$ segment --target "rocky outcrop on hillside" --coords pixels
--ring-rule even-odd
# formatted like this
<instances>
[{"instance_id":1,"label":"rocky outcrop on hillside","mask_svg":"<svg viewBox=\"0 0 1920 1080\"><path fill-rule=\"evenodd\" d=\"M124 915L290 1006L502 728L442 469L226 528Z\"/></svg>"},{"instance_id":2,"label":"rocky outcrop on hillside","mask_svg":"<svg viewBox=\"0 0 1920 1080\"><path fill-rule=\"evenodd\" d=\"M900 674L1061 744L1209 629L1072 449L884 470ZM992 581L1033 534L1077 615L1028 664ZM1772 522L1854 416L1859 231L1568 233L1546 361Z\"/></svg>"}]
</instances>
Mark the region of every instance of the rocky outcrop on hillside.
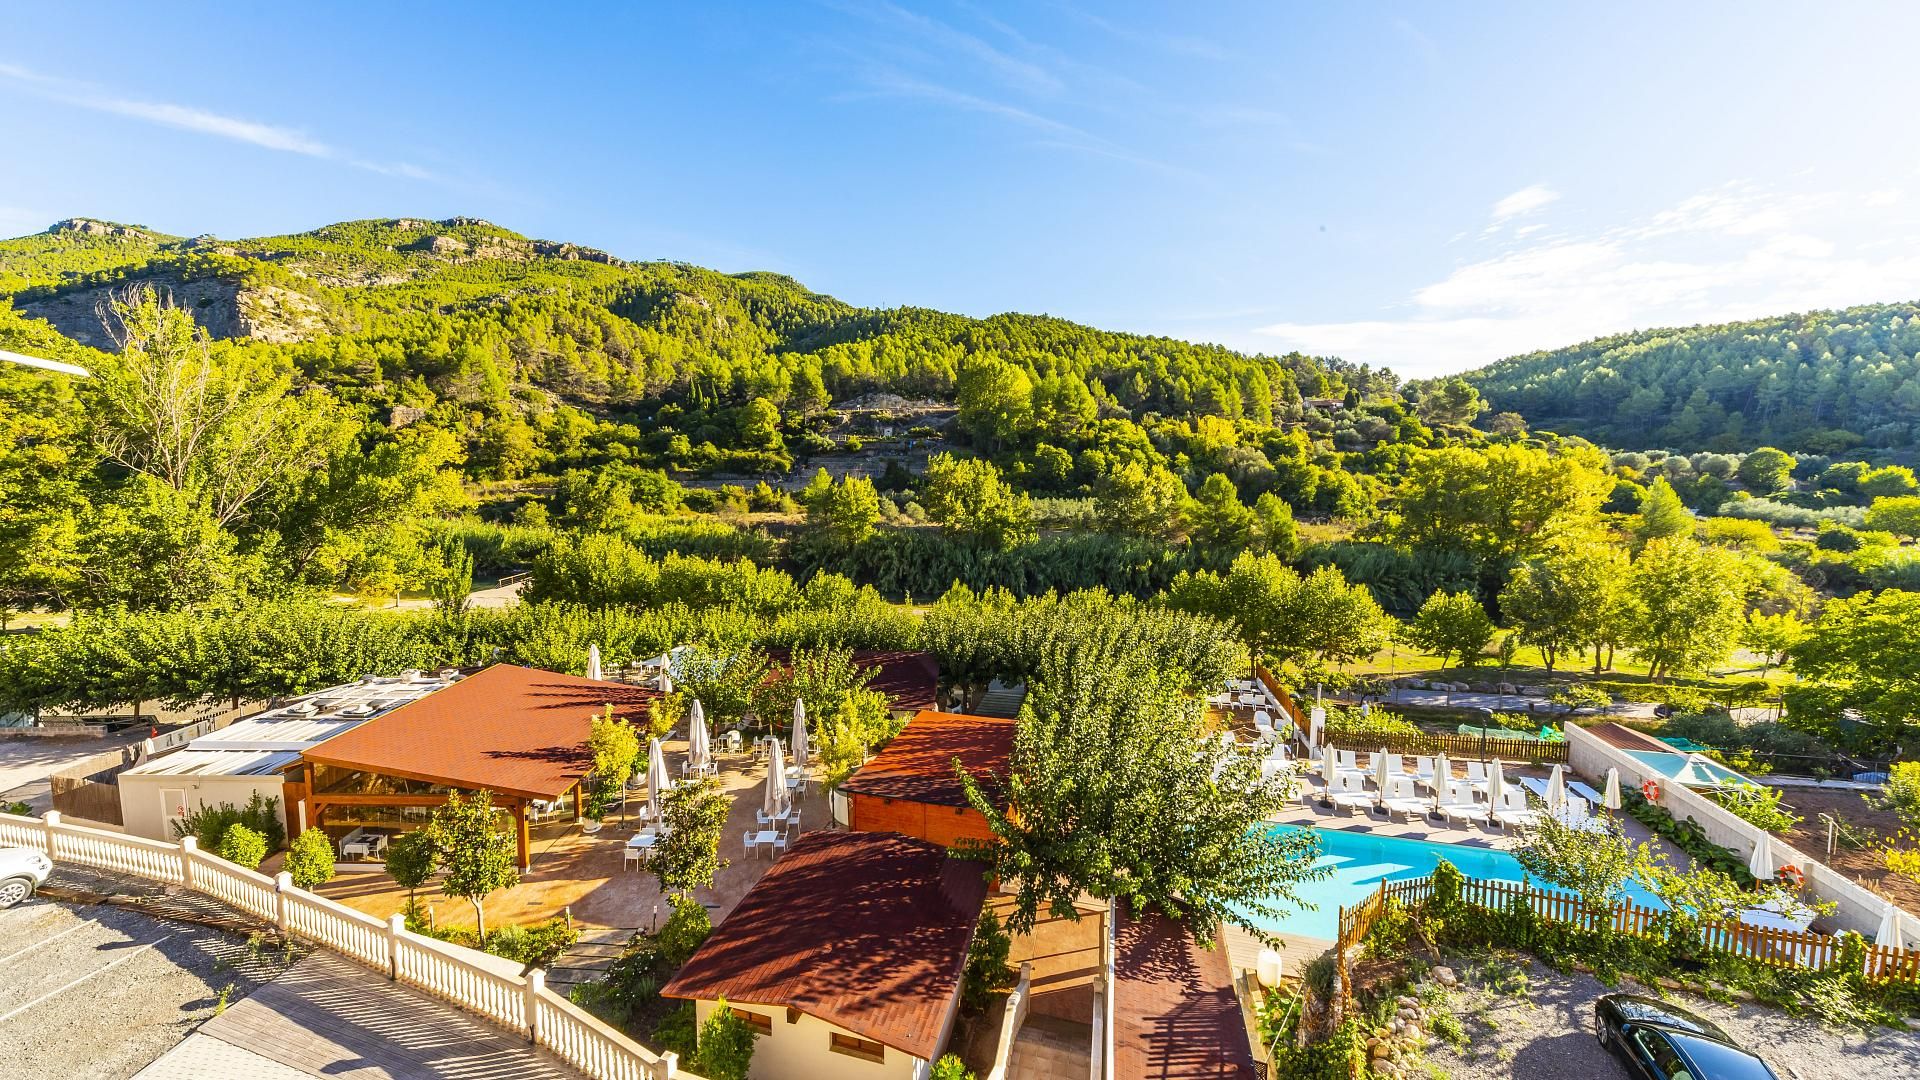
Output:
<instances>
[{"instance_id":1,"label":"rocky outcrop on hillside","mask_svg":"<svg viewBox=\"0 0 1920 1080\"><path fill-rule=\"evenodd\" d=\"M94 219L75 217L56 222L45 231L51 234L71 233L87 236L104 236L146 239L157 239L157 235L142 228Z\"/></svg>"},{"instance_id":2,"label":"rocky outcrop on hillside","mask_svg":"<svg viewBox=\"0 0 1920 1080\"><path fill-rule=\"evenodd\" d=\"M273 285L242 285L220 278L185 280L161 276L147 281L168 294L175 305L191 313L197 323L215 339L244 338L279 343L302 341L330 332L322 309L313 299L295 290ZM47 320L62 334L82 344L111 351L116 346L100 321L100 308L110 297L110 286L76 289L16 304L23 315Z\"/></svg>"}]
</instances>

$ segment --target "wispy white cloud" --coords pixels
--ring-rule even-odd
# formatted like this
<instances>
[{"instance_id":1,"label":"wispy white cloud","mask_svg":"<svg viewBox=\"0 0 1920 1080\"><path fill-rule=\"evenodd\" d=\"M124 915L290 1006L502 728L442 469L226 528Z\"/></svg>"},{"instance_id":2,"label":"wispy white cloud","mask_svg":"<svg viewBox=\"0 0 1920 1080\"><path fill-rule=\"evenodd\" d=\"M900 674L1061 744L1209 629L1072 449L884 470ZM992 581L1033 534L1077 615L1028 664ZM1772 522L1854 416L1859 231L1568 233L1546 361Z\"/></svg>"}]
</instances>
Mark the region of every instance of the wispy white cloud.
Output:
<instances>
[{"instance_id":1,"label":"wispy white cloud","mask_svg":"<svg viewBox=\"0 0 1920 1080\"><path fill-rule=\"evenodd\" d=\"M1515 353L1558 347L1637 328L1720 322L1812 309L1920 296L1920 224L1887 221L1867 193L1832 191L1786 193L1736 182L1695 196L1642 218L1584 234L1550 233L1527 245L1493 250L1414 290L1380 317L1341 322L1278 322L1253 331L1267 345L1341 355L1351 360L1389 366L1404 375L1423 376L1476 367ZM1903 242L1883 244L1891 226Z\"/></svg>"},{"instance_id":2,"label":"wispy white cloud","mask_svg":"<svg viewBox=\"0 0 1920 1080\"><path fill-rule=\"evenodd\" d=\"M1496 224L1511 218L1535 212L1558 200L1561 194L1546 185L1534 184L1516 191L1498 200L1492 208L1491 217Z\"/></svg>"},{"instance_id":3,"label":"wispy white cloud","mask_svg":"<svg viewBox=\"0 0 1920 1080\"><path fill-rule=\"evenodd\" d=\"M48 76L14 64L0 63L0 77L39 97L83 109L140 120L162 126L253 145L265 149L342 162L350 166L392 176L421 180L437 179L431 172L406 162L387 163L372 161L343 151L297 128L257 121L189 105L141 99L113 93L89 83Z\"/></svg>"}]
</instances>

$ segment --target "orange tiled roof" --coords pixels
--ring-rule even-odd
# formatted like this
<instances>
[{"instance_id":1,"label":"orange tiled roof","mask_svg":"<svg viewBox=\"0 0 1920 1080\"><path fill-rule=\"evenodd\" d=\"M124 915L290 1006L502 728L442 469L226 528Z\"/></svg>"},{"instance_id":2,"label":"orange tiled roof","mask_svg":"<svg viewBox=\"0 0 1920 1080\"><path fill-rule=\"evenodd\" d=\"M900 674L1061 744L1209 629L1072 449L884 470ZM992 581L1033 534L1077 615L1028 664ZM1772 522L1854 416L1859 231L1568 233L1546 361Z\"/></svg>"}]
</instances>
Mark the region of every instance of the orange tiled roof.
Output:
<instances>
[{"instance_id":1,"label":"orange tiled roof","mask_svg":"<svg viewBox=\"0 0 1920 1080\"><path fill-rule=\"evenodd\" d=\"M890 833L815 832L804 835L757 883L660 993L669 997L793 1009L924 1060L935 1056L947 1013L958 994L968 946L984 902L986 885L980 865L951 857L940 846Z\"/></svg>"},{"instance_id":2,"label":"orange tiled roof","mask_svg":"<svg viewBox=\"0 0 1920 1080\"><path fill-rule=\"evenodd\" d=\"M592 764L585 746L592 716L611 704L617 716L640 721L656 692L618 683L592 680L513 665L495 664L451 685L403 705L320 744L305 753L305 760L347 768L410 777L464 789L484 789L531 798L550 799L565 793Z\"/></svg>"},{"instance_id":3,"label":"orange tiled roof","mask_svg":"<svg viewBox=\"0 0 1920 1080\"><path fill-rule=\"evenodd\" d=\"M876 756L842 784L842 791L942 805L968 806L953 765L956 758L976 778L1007 775L1017 723L1011 719L929 711L922 711Z\"/></svg>"},{"instance_id":4,"label":"orange tiled roof","mask_svg":"<svg viewBox=\"0 0 1920 1080\"><path fill-rule=\"evenodd\" d=\"M1115 1005L1115 1080L1254 1080L1255 1067L1225 948L1199 948L1180 924L1155 912L1142 916L1123 916L1117 927Z\"/></svg>"}]
</instances>

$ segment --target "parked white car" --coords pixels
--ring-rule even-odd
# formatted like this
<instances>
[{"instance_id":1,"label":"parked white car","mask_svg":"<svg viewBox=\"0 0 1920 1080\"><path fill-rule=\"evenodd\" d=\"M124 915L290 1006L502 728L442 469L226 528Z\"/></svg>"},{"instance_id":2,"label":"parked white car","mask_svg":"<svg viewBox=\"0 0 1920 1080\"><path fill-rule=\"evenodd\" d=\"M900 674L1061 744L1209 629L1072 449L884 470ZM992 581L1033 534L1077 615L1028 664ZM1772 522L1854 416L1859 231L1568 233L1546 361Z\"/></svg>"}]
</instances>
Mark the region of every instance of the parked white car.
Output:
<instances>
[{"instance_id":1,"label":"parked white car","mask_svg":"<svg viewBox=\"0 0 1920 1080\"><path fill-rule=\"evenodd\" d=\"M49 877L53 868L52 861L38 850L22 847L0 847L0 909L10 908L29 898Z\"/></svg>"}]
</instances>

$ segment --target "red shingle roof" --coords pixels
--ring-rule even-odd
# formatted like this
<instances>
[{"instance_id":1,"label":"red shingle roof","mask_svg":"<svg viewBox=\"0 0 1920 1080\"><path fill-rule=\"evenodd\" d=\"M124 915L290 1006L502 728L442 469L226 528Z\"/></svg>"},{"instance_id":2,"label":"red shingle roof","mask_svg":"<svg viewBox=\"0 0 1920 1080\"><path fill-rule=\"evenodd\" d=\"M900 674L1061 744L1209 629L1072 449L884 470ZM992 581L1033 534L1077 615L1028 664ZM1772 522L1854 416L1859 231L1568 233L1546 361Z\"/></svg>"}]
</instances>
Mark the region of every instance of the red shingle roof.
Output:
<instances>
[{"instance_id":1,"label":"red shingle roof","mask_svg":"<svg viewBox=\"0 0 1920 1080\"><path fill-rule=\"evenodd\" d=\"M942 847L895 834L814 832L804 835L757 883L660 993L670 997L794 1009L918 1058L931 1059L938 1050L945 1019L959 990L967 949L984 902L986 885L980 864L949 857Z\"/></svg>"},{"instance_id":2,"label":"red shingle roof","mask_svg":"<svg viewBox=\"0 0 1920 1080\"><path fill-rule=\"evenodd\" d=\"M872 650L855 650L851 659L857 667L875 669L867 688L884 694L893 710L933 709L937 706L939 666L929 653L917 651ZM790 663L790 650L774 649L768 651L769 658L779 665Z\"/></svg>"},{"instance_id":3,"label":"red shingle roof","mask_svg":"<svg viewBox=\"0 0 1920 1080\"><path fill-rule=\"evenodd\" d=\"M875 757L843 783L842 791L939 805L968 806L953 765L955 758L976 778L1007 775L1017 723L1011 719L927 711L922 711Z\"/></svg>"},{"instance_id":4,"label":"red shingle roof","mask_svg":"<svg viewBox=\"0 0 1920 1080\"><path fill-rule=\"evenodd\" d=\"M1225 948L1201 949L1177 922L1152 912L1144 917L1123 917L1118 926L1116 948L1115 1032L1116 1080L1252 1080L1257 1075Z\"/></svg>"},{"instance_id":5,"label":"red shingle roof","mask_svg":"<svg viewBox=\"0 0 1920 1080\"><path fill-rule=\"evenodd\" d=\"M641 721L655 692L619 683L599 681L498 663L346 731L304 753L307 760L347 768L422 779L464 789L484 789L531 798L550 799L565 793L592 764L585 746L592 716L612 704L616 716Z\"/></svg>"}]
</instances>

